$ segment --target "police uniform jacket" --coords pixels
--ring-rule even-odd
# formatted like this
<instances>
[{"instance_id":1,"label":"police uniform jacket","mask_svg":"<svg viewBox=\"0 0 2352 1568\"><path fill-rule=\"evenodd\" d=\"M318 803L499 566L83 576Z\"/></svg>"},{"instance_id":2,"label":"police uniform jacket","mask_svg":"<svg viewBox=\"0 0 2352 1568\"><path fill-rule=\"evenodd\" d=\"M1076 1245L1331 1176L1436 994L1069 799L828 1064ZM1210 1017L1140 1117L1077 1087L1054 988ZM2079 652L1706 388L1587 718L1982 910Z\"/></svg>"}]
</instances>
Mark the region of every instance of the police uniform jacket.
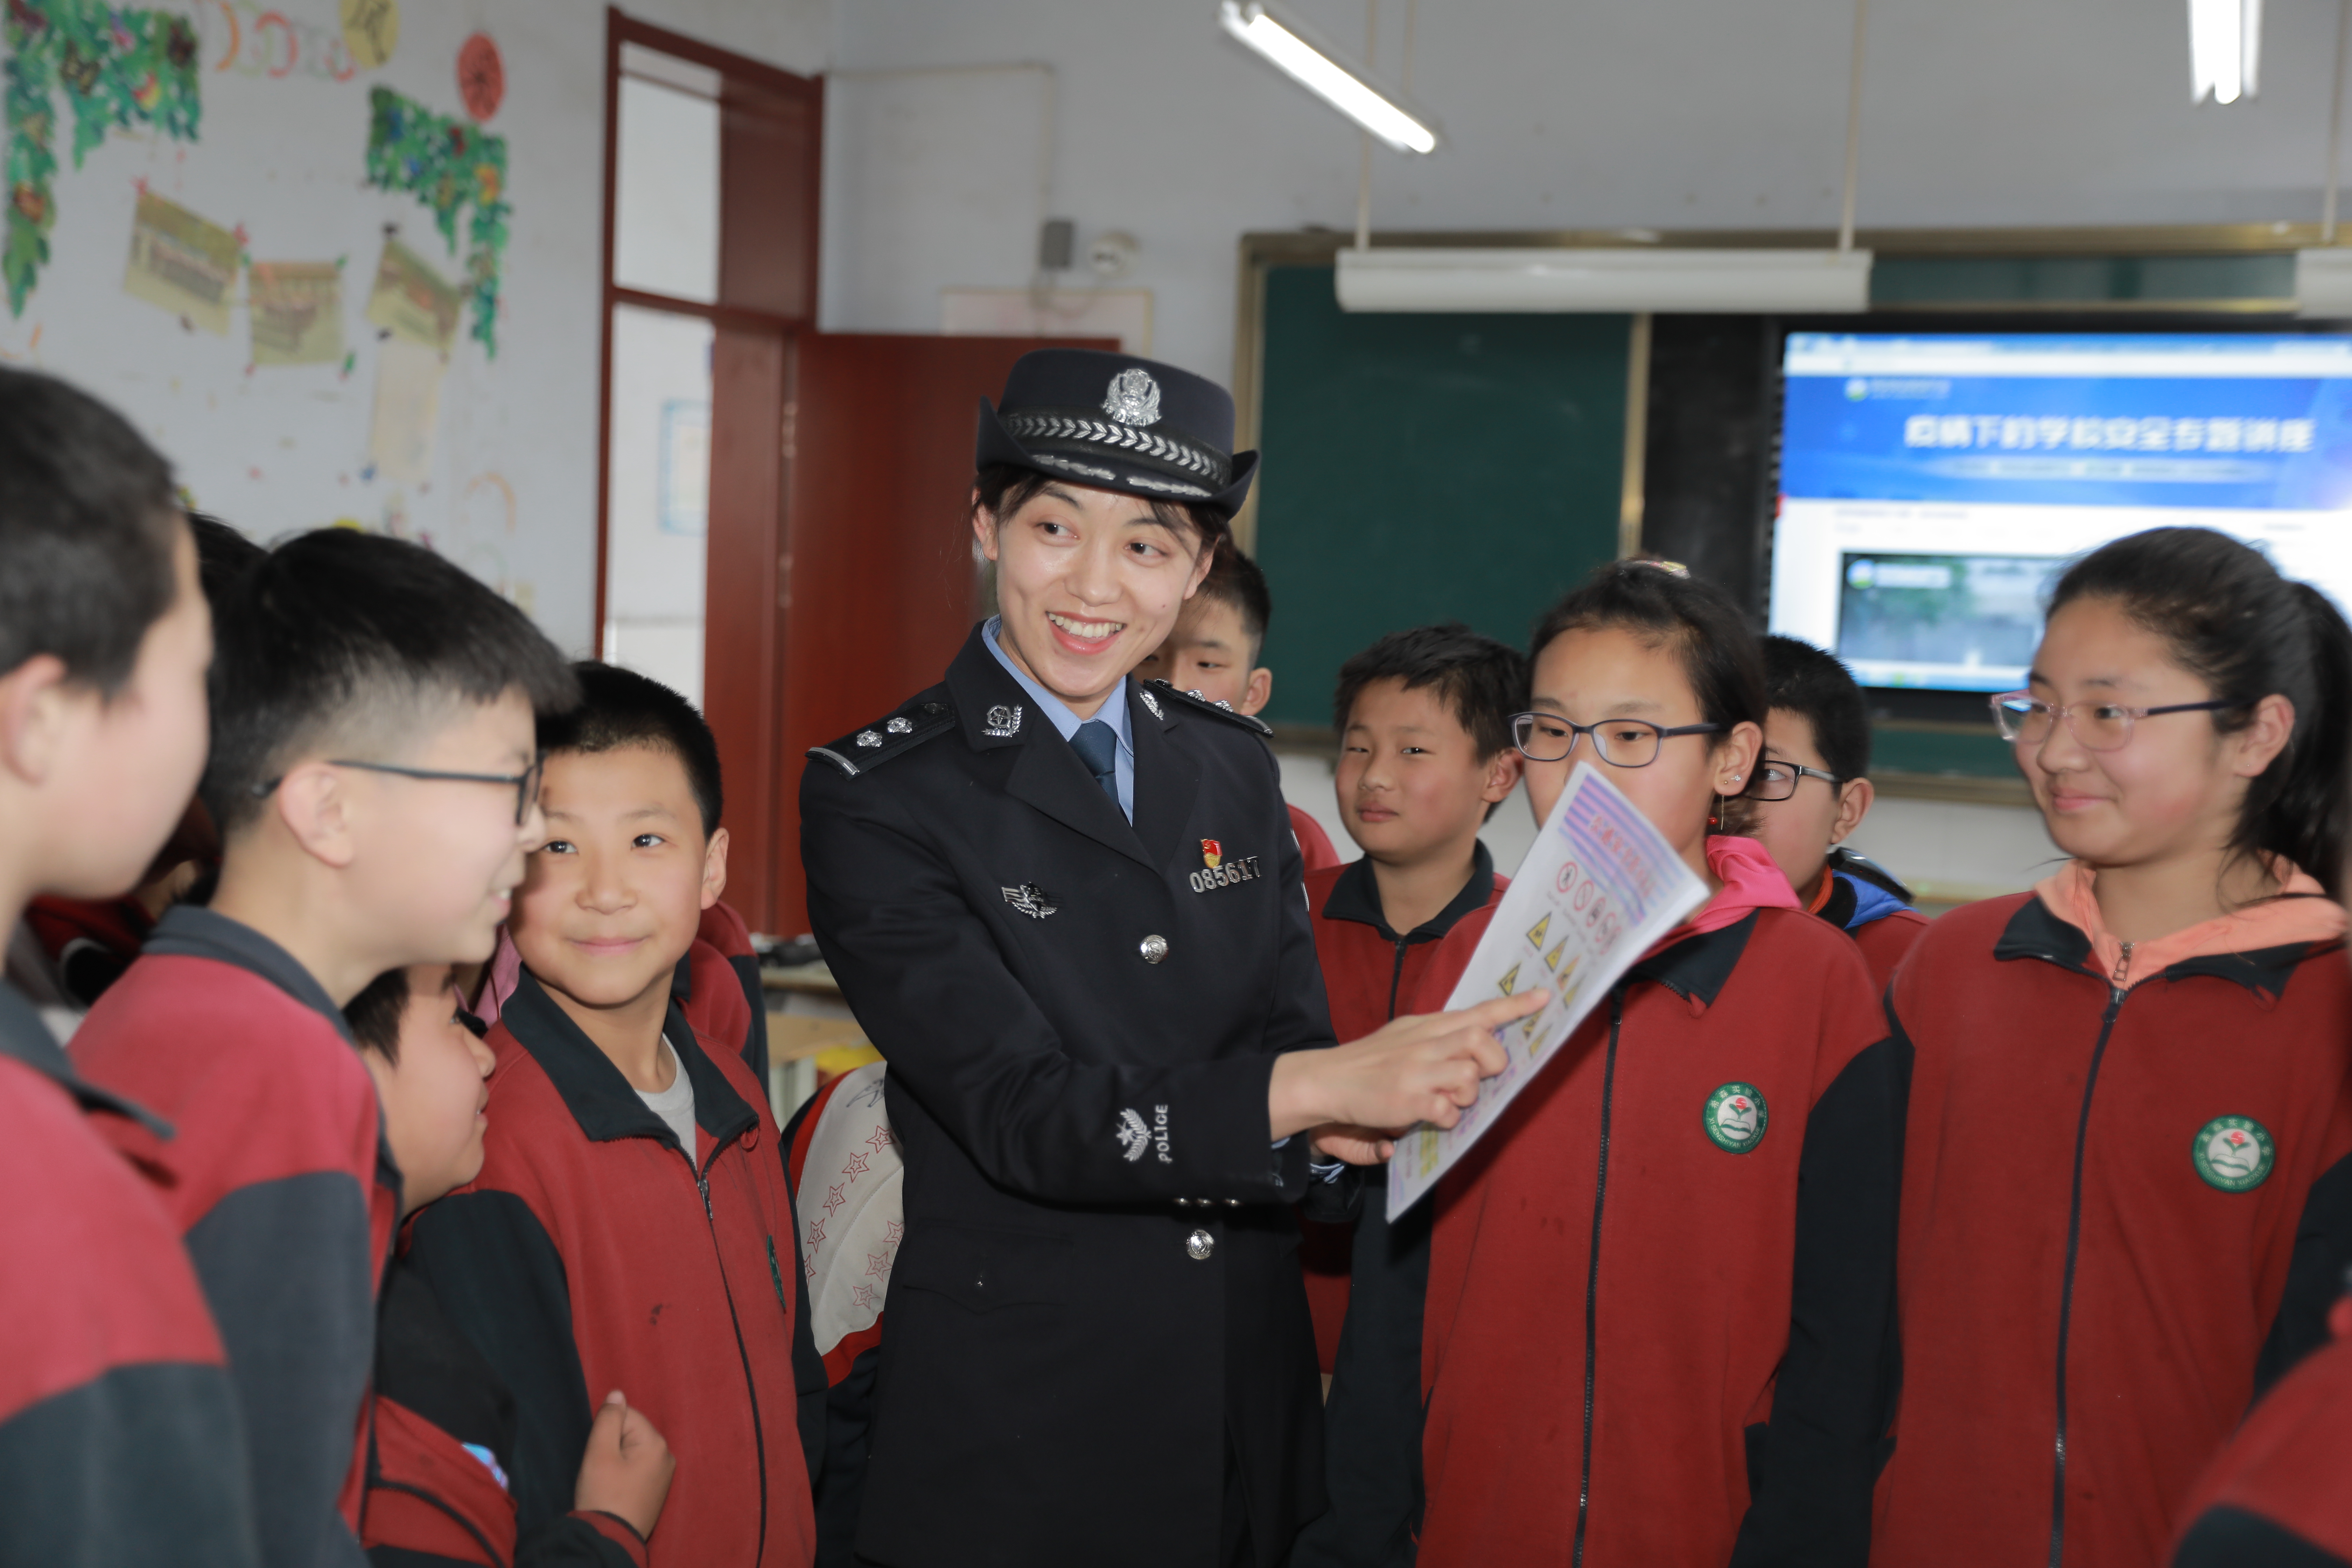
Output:
<instances>
[{"instance_id":1,"label":"police uniform jacket","mask_svg":"<svg viewBox=\"0 0 2352 1568\"><path fill-rule=\"evenodd\" d=\"M1156 684L1125 684L1135 759L1132 826L975 631L940 685L811 756L802 784L803 850L814 935L859 1022L890 1064L887 1105L904 1163L905 1235L887 1266L889 1306L858 1552L880 1564L1207 1564L1216 1560L1228 1463L1237 1468L1256 1560L1270 1566L1323 1501L1317 1365L1291 1207L1309 1184L1304 1138L1270 1148L1266 1089L1276 1053L1332 1043L1293 836L1261 726Z\"/></svg>"}]
</instances>

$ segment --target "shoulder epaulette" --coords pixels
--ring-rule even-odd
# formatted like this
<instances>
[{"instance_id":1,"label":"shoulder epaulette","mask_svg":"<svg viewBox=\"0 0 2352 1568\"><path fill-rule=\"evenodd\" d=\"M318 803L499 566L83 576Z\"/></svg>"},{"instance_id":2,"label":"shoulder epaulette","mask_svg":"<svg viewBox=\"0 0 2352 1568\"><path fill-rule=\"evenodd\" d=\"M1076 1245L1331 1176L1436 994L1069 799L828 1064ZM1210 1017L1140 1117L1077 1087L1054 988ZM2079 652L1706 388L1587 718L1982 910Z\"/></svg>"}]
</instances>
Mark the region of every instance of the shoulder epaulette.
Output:
<instances>
[{"instance_id":1,"label":"shoulder epaulette","mask_svg":"<svg viewBox=\"0 0 2352 1568\"><path fill-rule=\"evenodd\" d=\"M928 694L910 700L890 715L827 744L808 749L806 756L829 762L854 778L955 727L954 707L941 695Z\"/></svg>"},{"instance_id":2,"label":"shoulder epaulette","mask_svg":"<svg viewBox=\"0 0 2352 1568\"><path fill-rule=\"evenodd\" d=\"M1153 679L1143 683L1152 695L1163 699L1170 699L1209 715L1243 727L1263 738L1271 738L1273 732L1270 727L1254 716L1241 713L1223 701L1210 701L1196 692L1179 691L1166 679Z\"/></svg>"}]
</instances>

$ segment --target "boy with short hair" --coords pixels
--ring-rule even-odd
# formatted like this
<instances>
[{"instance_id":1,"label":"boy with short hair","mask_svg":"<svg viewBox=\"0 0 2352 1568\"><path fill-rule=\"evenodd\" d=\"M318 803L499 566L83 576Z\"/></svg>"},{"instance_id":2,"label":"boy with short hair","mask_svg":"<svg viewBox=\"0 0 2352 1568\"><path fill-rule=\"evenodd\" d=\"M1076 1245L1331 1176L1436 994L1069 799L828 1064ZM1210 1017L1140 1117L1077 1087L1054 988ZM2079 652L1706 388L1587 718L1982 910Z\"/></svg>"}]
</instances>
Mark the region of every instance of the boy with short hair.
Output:
<instances>
[{"instance_id":1,"label":"boy with short hair","mask_svg":"<svg viewBox=\"0 0 2352 1568\"><path fill-rule=\"evenodd\" d=\"M0 989L0 1562L10 1564L198 1563L241 1566L257 1561L244 1448L221 1344L177 1232L146 1182L106 1142L105 1128L152 1117L76 1078L53 1037L21 994ZM0 930L13 925L30 896L106 899L124 893L170 833L203 766L209 621L167 464L113 411L53 378L0 367Z\"/></svg>"},{"instance_id":2,"label":"boy with short hair","mask_svg":"<svg viewBox=\"0 0 2352 1568\"><path fill-rule=\"evenodd\" d=\"M541 826L535 802L534 712L566 706L576 689L559 654L520 612L460 569L415 544L328 528L289 539L241 575L223 611L211 677L212 748L201 795L224 837L224 865L210 907L175 906L159 921L136 963L100 997L73 1040L73 1058L94 1080L146 1102L178 1126L168 1148L135 1128L116 1140L137 1162L154 1169L220 1328L245 1424L263 1563L276 1568L360 1560L356 1527L376 1290L397 1214L401 1177L380 1137L381 1111L340 1008L380 973L414 963L484 959Z\"/></svg>"},{"instance_id":3,"label":"boy with short hair","mask_svg":"<svg viewBox=\"0 0 2352 1568\"><path fill-rule=\"evenodd\" d=\"M524 966L488 1039L499 1061L490 1081L490 1133L479 1178L419 1215L407 1258L516 1397L520 1430L511 1480L524 1534L569 1511L595 1409L591 1390L624 1388L669 1440L679 1469L648 1556L654 1568L691 1563L808 1564L814 1542L807 1454L821 1453L824 1373L808 1339L791 1194L766 1095L733 1048L697 1035L674 996L675 972L725 882L727 850L716 746L699 713L668 688L624 668L581 664L582 708L541 727L548 830L509 925Z\"/></svg>"},{"instance_id":4,"label":"boy with short hair","mask_svg":"<svg viewBox=\"0 0 2352 1568\"><path fill-rule=\"evenodd\" d=\"M1805 908L1853 937L1882 991L1900 960L1930 922L1911 907L1911 892L1888 872L1842 845L1863 822L1874 801L1874 788L1867 775L1872 735L1863 693L1845 666L1830 653L1797 638L1776 635L1762 639L1769 708L1762 758L1747 795L1752 812L1751 835L1765 846Z\"/></svg>"},{"instance_id":5,"label":"boy with short hair","mask_svg":"<svg viewBox=\"0 0 2352 1568\"><path fill-rule=\"evenodd\" d=\"M1363 858L1307 876L1306 889L1337 1039L1356 1039L1400 1016L1443 1011L1507 884L1477 834L1493 811L1516 788L1521 769L1511 719L1528 705L1528 664L1517 651L1454 622L1391 634L1342 665L1333 710L1341 749L1335 784L1341 817ZM1432 1204L1418 1205L1391 1228L1385 1218L1383 1167L1366 1172L1349 1257L1349 1279L1326 1419L1326 1470L1331 1510L1303 1531L1290 1560L1296 1568L1408 1560L1420 1487L1420 1369Z\"/></svg>"},{"instance_id":6,"label":"boy with short hair","mask_svg":"<svg viewBox=\"0 0 2352 1568\"><path fill-rule=\"evenodd\" d=\"M1137 680L1164 679L1177 689L1225 704L1243 715L1257 715L1270 701L1273 672L1258 664L1271 615L1271 594L1262 570L1227 537L1219 542L1210 572L1181 612L1175 629L1133 672ZM1288 812L1308 873L1341 863L1327 834L1311 815L1292 805Z\"/></svg>"},{"instance_id":7,"label":"boy with short hair","mask_svg":"<svg viewBox=\"0 0 2352 1568\"><path fill-rule=\"evenodd\" d=\"M661 1435L616 1389L600 1406L576 1485L572 1511L520 1538L508 1482L518 1435L513 1399L494 1371L452 1323L423 1276L397 1258L389 1268L379 1318L373 1415L360 1539L378 1563L530 1563L535 1568L645 1568L646 1542L659 1516L675 1465ZM475 1178L482 1166L487 1079L496 1062L462 1001L450 964L386 971L344 1009L384 1108L384 1133L403 1170L403 1218Z\"/></svg>"}]
</instances>

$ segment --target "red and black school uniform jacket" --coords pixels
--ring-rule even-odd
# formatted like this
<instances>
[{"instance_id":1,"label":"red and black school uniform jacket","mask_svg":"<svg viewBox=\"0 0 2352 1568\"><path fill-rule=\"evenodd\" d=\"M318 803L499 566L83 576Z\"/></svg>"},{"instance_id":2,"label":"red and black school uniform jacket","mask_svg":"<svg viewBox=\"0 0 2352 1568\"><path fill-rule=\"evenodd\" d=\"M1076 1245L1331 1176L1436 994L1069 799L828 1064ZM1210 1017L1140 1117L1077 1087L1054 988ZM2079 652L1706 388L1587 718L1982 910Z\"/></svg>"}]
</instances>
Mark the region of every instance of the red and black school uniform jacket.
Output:
<instances>
[{"instance_id":1,"label":"red and black school uniform jacket","mask_svg":"<svg viewBox=\"0 0 2352 1568\"><path fill-rule=\"evenodd\" d=\"M165 912L137 961L94 1005L70 1044L74 1062L93 1081L133 1098L173 1121L178 1132L168 1145L131 1123L109 1128L121 1149L154 1177L165 1208L180 1228L225 1346L246 1433L263 1563L274 1568L361 1561L356 1531L376 1291L399 1210L400 1176L383 1141L376 1092L339 1008L299 962L258 931L203 908L183 905Z\"/></svg>"},{"instance_id":2,"label":"red and black school uniform jacket","mask_svg":"<svg viewBox=\"0 0 2352 1568\"><path fill-rule=\"evenodd\" d=\"M499 1061L491 1078L485 1167L475 1182L422 1210L412 1223L407 1259L517 1401L518 1435L509 1479L525 1538L569 1512L593 1415L607 1392L618 1388L666 1436L678 1465L648 1556L653 1568L723 1563L803 1568L814 1543L808 1457L822 1446L824 1372L806 1344L793 1246L796 1226L776 1129L760 1089L735 1053L695 1035L673 1002L664 1032L693 1087L698 1146L691 1153L526 969L488 1037Z\"/></svg>"},{"instance_id":3,"label":"red and black school uniform jacket","mask_svg":"<svg viewBox=\"0 0 2352 1568\"><path fill-rule=\"evenodd\" d=\"M1310 1241L1336 1233L1340 1272L1321 1275L1308 1262L1309 1303L1317 1307L1318 1344L1326 1337L1328 1300L1335 1296L1340 1316L1324 1433L1328 1511L1305 1528L1293 1550L1290 1568L1356 1568L1381 1563L1411 1563L1420 1510L1421 1368L1424 1300L1428 1278L1431 1205L1417 1205L1391 1227L1385 1217L1385 1166L1340 1178L1357 1188L1358 1211L1351 1225L1306 1223ZM1306 876L1306 887L1335 1034L1342 1041L1362 1038L1399 1016L1443 1011L1507 887L1483 841L1475 845L1473 872L1454 900L1429 921L1401 934L1388 926L1370 858Z\"/></svg>"},{"instance_id":4,"label":"red and black school uniform jacket","mask_svg":"<svg viewBox=\"0 0 2352 1568\"><path fill-rule=\"evenodd\" d=\"M373 1421L361 1537L373 1568L439 1568L447 1563L485 1568L647 1568L646 1545L626 1521L606 1511L575 1510L545 1521L519 1542L515 1504L506 1482L514 1462L518 1420L515 1401L487 1360L449 1321L424 1277L397 1258L388 1271L379 1321Z\"/></svg>"},{"instance_id":5,"label":"red and black school uniform jacket","mask_svg":"<svg viewBox=\"0 0 2352 1568\"><path fill-rule=\"evenodd\" d=\"M111 900L88 901L49 898L36 899L27 906L24 917L39 942L63 994L74 1007L86 1010L135 960L155 921L136 899L127 897Z\"/></svg>"},{"instance_id":6,"label":"red and black school uniform jacket","mask_svg":"<svg viewBox=\"0 0 2352 1568\"><path fill-rule=\"evenodd\" d=\"M1753 909L1735 923L1673 942L1636 964L1440 1186L1430 1268L1423 1369L1425 1509L1418 1560L1423 1567L1575 1562L1599 1568L1718 1568L1727 1562L1859 1565L1868 1552L1871 1497L1895 1384L1891 1319L1903 1064L1854 945L1792 905Z\"/></svg>"},{"instance_id":7,"label":"red and black school uniform jacket","mask_svg":"<svg viewBox=\"0 0 2352 1568\"><path fill-rule=\"evenodd\" d=\"M2352 1563L2352 1341L2339 1340L2305 1359L2270 1390L2199 1481L2183 1513L2189 1522L2171 1558L2173 1568L2344 1568Z\"/></svg>"},{"instance_id":8,"label":"red and black school uniform jacket","mask_svg":"<svg viewBox=\"0 0 2352 1568\"><path fill-rule=\"evenodd\" d=\"M701 913L697 945L688 955L697 978L688 995L681 994L689 1024L710 1037L724 1042L740 1040L739 1053L762 1089L769 1083L769 1047L766 1025L767 1009L757 952L742 917L721 899ZM733 1001L725 995L731 989L742 1003L740 1026L731 1021L737 1016ZM711 1027L697 1011L702 1006L711 1007Z\"/></svg>"},{"instance_id":9,"label":"red and black school uniform jacket","mask_svg":"<svg viewBox=\"0 0 2352 1568\"><path fill-rule=\"evenodd\" d=\"M1895 1447L1880 1500L1878 1561L1893 1565L2040 1563L2087 1568L2159 1562L2179 1524L2189 1485L2242 1417L2264 1367L2280 1370L2325 1339L2324 1314L2340 1289L2352 1125L2345 1041L2352 1025L2352 989L2339 941L2321 941L2188 958L2119 989L2102 970L2086 932L2029 892L1946 913L1912 950L1888 997L1889 1025L1916 1051L1904 1181L1900 1323L1906 1369Z\"/></svg>"},{"instance_id":10,"label":"red and black school uniform jacket","mask_svg":"<svg viewBox=\"0 0 2352 1568\"><path fill-rule=\"evenodd\" d=\"M151 1138L169 1131L129 1102L77 1079L40 1019L15 991L0 986L0 1190L9 1196L0 1207L0 1563L23 1565L194 1563L245 1568L258 1562L244 1441L222 1348L175 1226L145 1180L92 1127L93 1121L143 1121Z\"/></svg>"},{"instance_id":11,"label":"red and black school uniform jacket","mask_svg":"<svg viewBox=\"0 0 2352 1568\"><path fill-rule=\"evenodd\" d=\"M1832 849L1822 888L1810 911L1846 932L1860 948L1882 994L1896 966L1931 922L1910 905L1909 890L1870 861L1842 847Z\"/></svg>"},{"instance_id":12,"label":"red and black school uniform jacket","mask_svg":"<svg viewBox=\"0 0 2352 1568\"><path fill-rule=\"evenodd\" d=\"M1292 829L1299 847L1305 870L1310 874L1319 870L1337 868L1342 864L1327 833L1311 815L1294 805L1287 807Z\"/></svg>"}]
</instances>

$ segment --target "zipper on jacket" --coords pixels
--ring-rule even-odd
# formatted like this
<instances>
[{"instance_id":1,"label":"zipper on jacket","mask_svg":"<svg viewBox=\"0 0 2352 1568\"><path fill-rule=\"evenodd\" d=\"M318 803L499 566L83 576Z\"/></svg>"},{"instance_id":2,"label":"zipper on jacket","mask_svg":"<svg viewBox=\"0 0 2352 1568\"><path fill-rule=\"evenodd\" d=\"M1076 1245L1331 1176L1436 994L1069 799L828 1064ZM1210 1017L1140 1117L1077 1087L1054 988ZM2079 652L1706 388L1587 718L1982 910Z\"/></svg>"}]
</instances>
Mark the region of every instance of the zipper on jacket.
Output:
<instances>
[{"instance_id":1,"label":"zipper on jacket","mask_svg":"<svg viewBox=\"0 0 2352 1568\"><path fill-rule=\"evenodd\" d=\"M758 1468L760 1506L754 1568L763 1561L768 1505L768 1481L764 1451L764 1435L756 1384L733 1296L723 1250L717 1233L707 1169L697 1167L690 1152L680 1149L692 1173L706 1213L706 1219L738 1349L753 1428L755 1463ZM775 1263L772 1238L768 1249L772 1269ZM714 1147L710 1158L714 1163L721 1150Z\"/></svg>"},{"instance_id":2,"label":"zipper on jacket","mask_svg":"<svg viewBox=\"0 0 2352 1568\"><path fill-rule=\"evenodd\" d=\"M1409 945L1407 937L1400 936L1395 939L1391 989L1387 1011L1389 1020L1393 1021L1397 1015L1397 1005L1402 971Z\"/></svg>"},{"instance_id":3,"label":"zipper on jacket","mask_svg":"<svg viewBox=\"0 0 2352 1568\"><path fill-rule=\"evenodd\" d=\"M2112 1028L2126 994L2120 983L2129 965L2131 944L2126 943L2089 1064L2078 1122L2077 1141L2074 1153L2056 1350L2056 1411L2052 1524L2048 1568L2062 1568L2067 1448L2067 1367L2072 1300L2077 1260L2088 1124L2096 1082Z\"/></svg>"},{"instance_id":4,"label":"zipper on jacket","mask_svg":"<svg viewBox=\"0 0 2352 1568\"><path fill-rule=\"evenodd\" d=\"M1585 1331L1585 1361L1582 1449L1578 1510L1572 1558L1575 1568L1582 1568L1590 1500L1597 1363L1597 1290L1601 1252L1601 1226L1608 1169L1614 1071L1623 1010L1622 987L1611 992L1611 1026L1605 1062L1600 1120L1598 1165L1589 1261Z\"/></svg>"},{"instance_id":5,"label":"zipper on jacket","mask_svg":"<svg viewBox=\"0 0 2352 1568\"><path fill-rule=\"evenodd\" d=\"M790 1308L787 1303L781 1279L781 1271L772 1235L766 1238L767 1256L777 1300L788 1321L790 1316Z\"/></svg>"}]
</instances>

